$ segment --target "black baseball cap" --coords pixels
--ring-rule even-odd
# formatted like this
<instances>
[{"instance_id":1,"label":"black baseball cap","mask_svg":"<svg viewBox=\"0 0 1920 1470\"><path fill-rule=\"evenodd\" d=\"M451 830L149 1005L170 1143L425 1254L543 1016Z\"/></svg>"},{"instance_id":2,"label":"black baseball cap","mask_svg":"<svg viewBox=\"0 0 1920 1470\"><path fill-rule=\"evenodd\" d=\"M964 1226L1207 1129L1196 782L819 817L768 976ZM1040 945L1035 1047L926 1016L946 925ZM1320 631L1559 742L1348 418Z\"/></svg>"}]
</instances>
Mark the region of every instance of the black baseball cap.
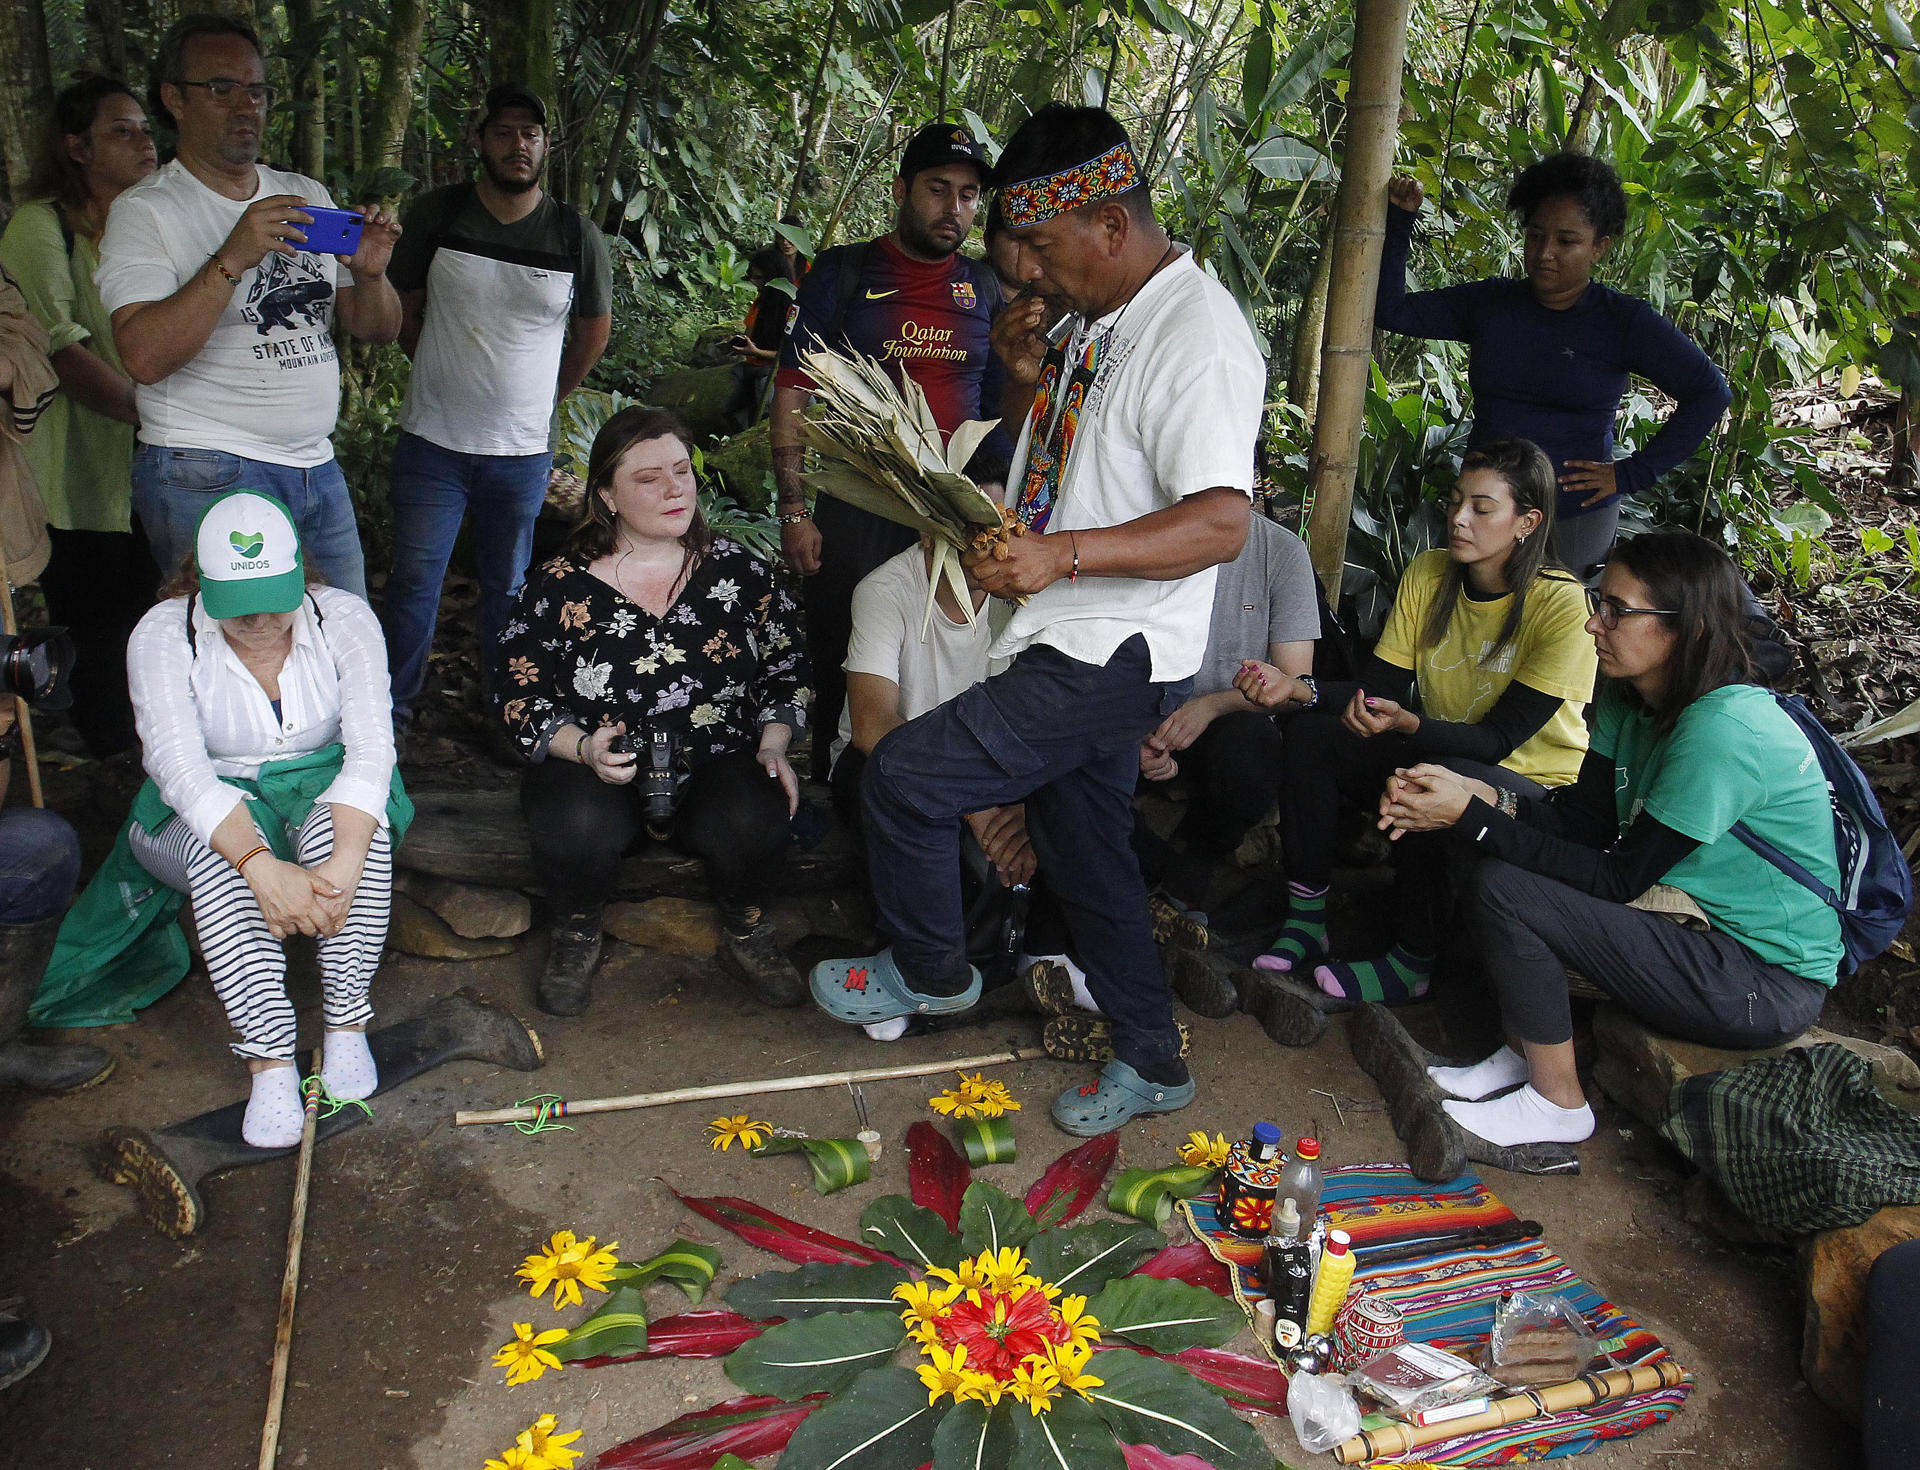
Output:
<instances>
[{"instance_id":1,"label":"black baseball cap","mask_svg":"<svg viewBox=\"0 0 1920 1470\"><path fill-rule=\"evenodd\" d=\"M479 123L479 128L486 128L499 112L511 108L519 108L532 113L543 129L547 124L547 112L544 102L523 84L504 83L493 87L486 94L484 110Z\"/></svg>"},{"instance_id":2,"label":"black baseball cap","mask_svg":"<svg viewBox=\"0 0 1920 1470\"><path fill-rule=\"evenodd\" d=\"M899 169L899 177L910 180L919 172L956 163L966 163L977 167L983 187L990 177L991 166L982 147L965 126L942 122L929 124L916 132L903 153Z\"/></svg>"}]
</instances>

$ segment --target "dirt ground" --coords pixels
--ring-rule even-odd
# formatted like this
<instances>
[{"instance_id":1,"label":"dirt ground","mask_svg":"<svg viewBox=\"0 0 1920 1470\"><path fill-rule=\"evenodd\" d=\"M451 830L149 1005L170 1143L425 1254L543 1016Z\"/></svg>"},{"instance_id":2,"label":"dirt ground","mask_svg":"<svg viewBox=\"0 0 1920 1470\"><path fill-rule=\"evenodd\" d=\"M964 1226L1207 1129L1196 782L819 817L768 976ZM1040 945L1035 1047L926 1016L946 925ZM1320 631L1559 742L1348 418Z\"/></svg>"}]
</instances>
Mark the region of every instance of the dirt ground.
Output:
<instances>
[{"instance_id":1,"label":"dirt ground","mask_svg":"<svg viewBox=\"0 0 1920 1470\"><path fill-rule=\"evenodd\" d=\"M732 1391L717 1362L660 1362L568 1371L510 1390L488 1360L515 1320L570 1325L585 1313L531 1302L511 1276L521 1257L556 1228L618 1240L624 1257L643 1260L681 1234L718 1245L726 1281L780 1264L680 1208L659 1180L691 1193L742 1195L829 1230L851 1234L860 1208L878 1193L906 1191L902 1135L938 1082L870 1084L866 1100L887 1147L871 1184L820 1200L799 1156L756 1160L710 1152L702 1134L713 1104L581 1118L573 1131L528 1138L505 1128L455 1128L455 1108L503 1105L545 1089L571 1098L971 1054L1037 1040L1037 1021L1020 1017L881 1047L808 1010L772 1013L743 1002L708 965L611 944L591 1011L572 1021L537 1016L528 997L544 944L536 935L505 959L463 964L391 957L374 992L384 1018L399 1018L463 984L537 1022L551 1059L539 1075L456 1062L377 1100L375 1120L323 1146L316 1159L281 1465L309 1470L475 1470L539 1412L555 1412L588 1457ZM121 1064L105 1085L64 1099L0 1096L0 1297L18 1292L56 1338L47 1363L0 1398L0 1464L44 1470L225 1469L256 1461L294 1164L289 1160L215 1177L204 1187L209 1223L185 1242L162 1239L141 1220L130 1192L100 1181L89 1158L96 1134L109 1124L163 1125L244 1095L241 1066L224 1053L222 1016L204 978L196 975L129 1027L91 1033ZM1799 1306L1788 1256L1728 1249L1680 1219L1678 1164L1665 1147L1609 1108L1575 1178L1488 1174L1489 1184L1591 1282L1659 1333L1698 1379L1688 1407L1668 1425L1588 1458L1594 1466L1701 1464L1819 1470L1857 1462L1856 1436L1814 1399L1798 1375ZM1186 1113L1124 1130L1120 1165L1167 1163L1189 1127L1242 1134L1256 1117L1320 1135L1331 1163L1402 1158L1370 1082L1349 1057L1341 1022L1310 1052L1277 1049L1248 1017L1194 1024L1200 1099ZM999 1070L1026 1108L1019 1118L1020 1161L983 1174L1017 1194L1070 1142L1046 1120L1048 1101L1081 1070L1044 1061ZM845 1136L856 1127L845 1089L784 1095L754 1110L783 1126ZM1303 1455L1283 1420L1263 1423L1276 1454L1293 1465L1332 1464ZM317 984L295 985L305 1028L318 1030ZM685 1307L674 1286L648 1289L655 1317Z\"/></svg>"}]
</instances>

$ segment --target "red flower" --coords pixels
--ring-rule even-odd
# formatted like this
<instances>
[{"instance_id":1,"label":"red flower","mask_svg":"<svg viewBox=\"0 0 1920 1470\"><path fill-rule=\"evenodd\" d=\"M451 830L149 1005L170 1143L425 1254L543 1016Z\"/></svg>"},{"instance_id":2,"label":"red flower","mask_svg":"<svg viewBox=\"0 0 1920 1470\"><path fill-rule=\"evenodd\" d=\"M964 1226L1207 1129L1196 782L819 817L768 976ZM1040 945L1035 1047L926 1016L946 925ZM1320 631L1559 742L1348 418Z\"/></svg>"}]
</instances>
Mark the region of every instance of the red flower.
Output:
<instances>
[{"instance_id":1,"label":"red flower","mask_svg":"<svg viewBox=\"0 0 1920 1470\"><path fill-rule=\"evenodd\" d=\"M950 1308L940 1322L943 1333L967 1348L969 1365L1000 1378L1008 1377L1021 1359L1044 1354L1049 1342L1060 1342L1063 1328L1044 1293L1030 1289L1016 1298L989 1292L982 1293L979 1302L963 1301Z\"/></svg>"}]
</instances>

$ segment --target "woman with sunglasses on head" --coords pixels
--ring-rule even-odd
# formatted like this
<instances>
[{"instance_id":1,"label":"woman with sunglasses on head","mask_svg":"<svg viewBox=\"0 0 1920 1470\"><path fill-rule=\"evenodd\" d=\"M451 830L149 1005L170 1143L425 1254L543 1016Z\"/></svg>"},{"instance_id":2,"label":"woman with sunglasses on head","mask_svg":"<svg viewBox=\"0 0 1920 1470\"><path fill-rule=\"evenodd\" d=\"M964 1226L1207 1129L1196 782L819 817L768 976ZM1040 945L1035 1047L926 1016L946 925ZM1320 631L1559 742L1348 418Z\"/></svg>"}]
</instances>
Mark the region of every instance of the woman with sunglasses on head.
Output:
<instances>
[{"instance_id":1,"label":"woman with sunglasses on head","mask_svg":"<svg viewBox=\"0 0 1920 1470\"><path fill-rule=\"evenodd\" d=\"M1501 1007L1508 1043L1474 1067L1429 1069L1460 1126L1497 1145L1582 1141L1595 1127L1575 1069L1566 973L1570 965L1650 1026L1702 1044L1737 1049L1773 1047L1800 1034L1817 1018L1843 955L1839 919L1824 901L1746 846L1732 830L1737 823L1787 854L1831 887L1839 882L1831 805L1823 772L1808 741L1767 691L1749 683L1739 575L1723 551L1687 532L1642 535L1617 547L1604 572L1598 608L1588 623L1607 682L1597 704L1591 748L1576 784L1540 800L1509 795L1430 763L1399 772L1382 798L1380 825L1397 836L1449 828L1480 857L1470 881L1470 918ZM1629 904L1657 883L1688 894L1712 927L1701 933Z\"/></svg>"},{"instance_id":2,"label":"woman with sunglasses on head","mask_svg":"<svg viewBox=\"0 0 1920 1470\"><path fill-rule=\"evenodd\" d=\"M1588 610L1585 590L1549 557L1555 485L1547 455L1526 440L1499 440L1467 452L1449 505L1449 546L1416 557L1402 578L1391 615L1359 686L1316 686L1261 663L1246 664L1234 685L1256 706L1297 711L1278 723L1286 739L1279 806L1290 902L1285 927L1254 968L1302 974L1328 996L1351 1001L1398 1002L1422 997L1429 984L1447 892L1443 844L1428 837L1403 845L1396 854L1396 943L1384 958L1343 962L1330 955L1325 920L1341 797L1370 811L1394 769L1431 759L1502 789L1537 796L1576 779L1588 741L1581 713L1592 692L1595 655L1583 628ZM1317 1007L1301 1036L1318 1029Z\"/></svg>"}]
</instances>

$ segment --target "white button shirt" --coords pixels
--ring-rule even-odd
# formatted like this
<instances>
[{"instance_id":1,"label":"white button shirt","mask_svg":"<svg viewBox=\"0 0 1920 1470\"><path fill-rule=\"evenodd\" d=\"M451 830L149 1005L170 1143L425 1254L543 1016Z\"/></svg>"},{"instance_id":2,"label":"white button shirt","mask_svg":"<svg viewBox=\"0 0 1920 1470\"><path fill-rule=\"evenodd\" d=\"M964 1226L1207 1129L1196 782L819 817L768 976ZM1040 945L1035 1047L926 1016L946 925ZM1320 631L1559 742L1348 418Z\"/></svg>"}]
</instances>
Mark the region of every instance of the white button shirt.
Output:
<instances>
[{"instance_id":1,"label":"white button shirt","mask_svg":"<svg viewBox=\"0 0 1920 1470\"><path fill-rule=\"evenodd\" d=\"M313 587L293 618L291 648L279 678L281 715L198 600L192 600L192 639L188 635L188 598L160 602L141 619L128 643L129 686L146 768L167 804L204 843L244 797L227 779L254 779L264 764L307 754L339 741L346 749L342 769L318 800L362 810L384 826L395 757L386 648L377 618L366 602L338 588Z\"/></svg>"}]
</instances>

